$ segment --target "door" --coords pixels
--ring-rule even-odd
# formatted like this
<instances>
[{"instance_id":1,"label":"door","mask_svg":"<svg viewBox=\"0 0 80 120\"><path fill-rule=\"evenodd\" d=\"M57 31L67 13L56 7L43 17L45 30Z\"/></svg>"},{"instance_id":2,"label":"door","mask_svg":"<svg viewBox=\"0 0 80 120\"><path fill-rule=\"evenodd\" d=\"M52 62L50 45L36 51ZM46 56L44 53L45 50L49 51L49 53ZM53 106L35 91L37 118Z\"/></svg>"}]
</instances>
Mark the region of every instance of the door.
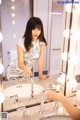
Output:
<instances>
[{"instance_id":1,"label":"door","mask_svg":"<svg viewBox=\"0 0 80 120\"><path fill-rule=\"evenodd\" d=\"M51 47L50 52L50 75L57 74L61 73L60 72L60 68L61 58L61 49L62 35L62 28L63 24L62 23L63 17L62 13L53 13L51 17L51 45L50 49Z\"/></svg>"}]
</instances>

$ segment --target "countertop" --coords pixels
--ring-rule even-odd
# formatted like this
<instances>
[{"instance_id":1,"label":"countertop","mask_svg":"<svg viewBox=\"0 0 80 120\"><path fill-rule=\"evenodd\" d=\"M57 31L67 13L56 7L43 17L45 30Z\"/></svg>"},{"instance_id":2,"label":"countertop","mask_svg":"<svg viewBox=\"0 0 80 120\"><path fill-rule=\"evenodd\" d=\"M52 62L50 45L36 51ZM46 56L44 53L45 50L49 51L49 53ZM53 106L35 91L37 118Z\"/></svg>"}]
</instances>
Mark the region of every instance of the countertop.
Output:
<instances>
[{"instance_id":1,"label":"countertop","mask_svg":"<svg viewBox=\"0 0 80 120\"><path fill-rule=\"evenodd\" d=\"M69 116L66 111L61 105L59 102L59 106L58 110L55 110L54 107L54 102L50 102L45 104L44 105L44 112L42 113L40 113L40 110L41 106L40 105L29 108L24 109L26 108L19 109L16 111L8 114L8 119L11 120L19 120L17 119L22 120L40 120L41 118L57 115L64 115ZM66 120L72 120L69 118L67 119L63 118ZM60 120L60 118L58 119ZM58 120L57 118L56 120ZM61 120L63 120L62 118Z\"/></svg>"},{"instance_id":2,"label":"countertop","mask_svg":"<svg viewBox=\"0 0 80 120\"><path fill-rule=\"evenodd\" d=\"M7 112L8 112L8 120L19 120L17 119L22 120L42 120L40 119L48 116L52 116L59 115L57 116L61 115L60 116L62 115L64 119L61 118L61 120L71 120L71 118L69 117L64 118L64 115L69 116L65 109L62 105L62 104L58 102L59 106L57 110L54 109L54 105L55 101L51 101L47 102L49 103L45 102L44 107L44 112L42 113L40 113L41 109L41 104L40 106L41 100L41 94L36 95L34 96L34 100L32 101L30 101L30 97L28 98L20 98L19 101L19 105L18 103L14 104L14 98L10 98L6 97L6 99L3 104L3 110ZM56 76L51 76L45 80L41 80L37 77L33 78L34 82L34 83L42 85L45 89L50 87L51 84L60 84L56 82L58 75L54 75ZM11 86L20 84L29 83L30 83L30 80L28 79L18 79L20 80L16 80L4 81L3 84L3 88L5 89ZM60 117L56 118L58 119L55 118L54 120L60 120ZM63 90L59 91L62 92L62 91ZM45 118L44 120L46 120Z\"/></svg>"},{"instance_id":3,"label":"countertop","mask_svg":"<svg viewBox=\"0 0 80 120\"><path fill-rule=\"evenodd\" d=\"M13 111L17 108L26 106L27 107L38 104L40 104L41 100L41 94L36 95L34 96L34 100L32 101L30 101L30 97L24 98L19 98L19 104L15 103L15 98L9 98L7 96L3 104L3 111ZM45 88L45 89L50 87L51 84L56 84L57 77L60 75L53 75L55 76L51 76L45 80L41 80L37 77L33 78L34 82L34 83L39 84ZM3 90L11 86L20 84L29 83L30 83L30 79L28 79L24 78L26 79L13 80L7 81L3 81Z\"/></svg>"}]
</instances>

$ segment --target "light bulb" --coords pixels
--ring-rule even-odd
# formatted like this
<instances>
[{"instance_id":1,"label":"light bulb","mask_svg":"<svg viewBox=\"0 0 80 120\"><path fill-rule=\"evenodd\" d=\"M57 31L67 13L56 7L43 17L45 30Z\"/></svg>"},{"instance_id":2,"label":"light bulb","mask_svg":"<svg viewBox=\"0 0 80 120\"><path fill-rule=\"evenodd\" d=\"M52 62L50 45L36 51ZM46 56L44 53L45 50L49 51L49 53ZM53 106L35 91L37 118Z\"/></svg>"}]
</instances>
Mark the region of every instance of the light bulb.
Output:
<instances>
[{"instance_id":1,"label":"light bulb","mask_svg":"<svg viewBox=\"0 0 80 120\"><path fill-rule=\"evenodd\" d=\"M66 4L65 9L68 13L71 13L72 5L73 4Z\"/></svg>"},{"instance_id":2,"label":"light bulb","mask_svg":"<svg viewBox=\"0 0 80 120\"><path fill-rule=\"evenodd\" d=\"M3 0L0 0L0 5L2 1Z\"/></svg>"},{"instance_id":3,"label":"light bulb","mask_svg":"<svg viewBox=\"0 0 80 120\"><path fill-rule=\"evenodd\" d=\"M13 19L12 24L15 24L15 21Z\"/></svg>"},{"instance_id":4,"label":"light bulb","mask_svg":"<svg viewBox=\"0 0 80 120\"><path fill-rule=\"evenodd\" d=\"M15 8L15 6L11 6L11 9L14 10Z\"/></svg>"},{"instance_id":5,"label":"light bulb","mask_svg":"<svg viewBox=\"0 0 80 120\"><path fill-rule=\"evenodd\" d=\"M0 33L0 42L2 42L3 36L1 32Z\"/></svg>"},{"instance_id":6,"label":"light bulb","mask_svg":"<svg viewBox=\"0 0 80 120\"><path fill-rule=\"evenodd\" d=\"M2 74L4 70L4 68L2 64L0 62L0 74Z\"/></svg>"},{"instance_id":7,"label":"light bulb","mask_svg":"<svg viewBox=\"0 0 80 120\"><path fill-rule=\"evenodd\" d=\"M12 13L11 16L14 17L15 17L15 13Z\"/></svg>"},{"instance_id":8,"label":"light bulb","mask_svg":"<svg viewBox=\"0 0 80 120\"><path fill-rule=\"evenodd\" d=\"M67 61L67 52L65 52L61 54L61 56L62 60Z\"/></svg>"},{"instance_id":9,"label":"light bulb","mask_svg":"<svg viewBox=\"0 0 80 120\"><path fill-rule=\"evenodd\" d=\"M10 0L13 2L15 2L15 0Z\"/></svg>"},{"instance_id":10,"label":"light bulb","mask_svg":"<svg viewBox=\"0 0 80 120\"><path fill-rule=\"evenodd\" d=\"M65 29L63 33L63 35L65 38L69 38L69 29Z\"/></svg>"},{"instance_id":11,"label":"light bulb","mask_svg":"<svg viewBox=\"0 0 80 120\"><path fill-rule=\"evenodd\" d=\"M13 34L13 38L16 38L16 36L17 35Z\"/></svg>"},{"instance_id":12,"label":"light bulb","mask_svg":"<svg viewBox=\"0 0 80 120\"><path fill-rule=\"evenodd\" d=\"M3 103L5 99L5 97L3 93L0 93L0 103Z\"/></svg>"},{"instance_id":13,"label":"light bulb","mask_svg":"<svg viewBox=\"0 0 80 120\"><path fill-rule=\"evenodd\" d=\"M76 79L72 78L70 78L69 82L68 80L68 85L71 87L76 87L77 83Z\"/></svg>"}]
</instances>

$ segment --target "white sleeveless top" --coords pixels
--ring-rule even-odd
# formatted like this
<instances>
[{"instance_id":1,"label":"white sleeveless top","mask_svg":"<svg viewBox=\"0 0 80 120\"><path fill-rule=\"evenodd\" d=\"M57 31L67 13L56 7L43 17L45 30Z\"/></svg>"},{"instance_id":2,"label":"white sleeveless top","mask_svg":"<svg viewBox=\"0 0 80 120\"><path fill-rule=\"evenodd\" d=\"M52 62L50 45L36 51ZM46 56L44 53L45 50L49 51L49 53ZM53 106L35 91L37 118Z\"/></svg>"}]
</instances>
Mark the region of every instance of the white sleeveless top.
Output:
<instances>
[{"instance_id":1,"label":"white sleeveless top","mask_svg":"<svg viewBox=\"0 0 80 120\"><path fill-rule=\"evenodd\" d=\"M32 67L34 62L38 57L39 59L40 51L40 47L43 43L44 42L40 42L39 39L35 40L32 42L32 46L29 52L26 52L26 50L24 46L24 38L22 39L20 39L18 43L19 46L23 48L24 52L24 63L27 67L28 66Z\"/></svg>"}]
</instances>

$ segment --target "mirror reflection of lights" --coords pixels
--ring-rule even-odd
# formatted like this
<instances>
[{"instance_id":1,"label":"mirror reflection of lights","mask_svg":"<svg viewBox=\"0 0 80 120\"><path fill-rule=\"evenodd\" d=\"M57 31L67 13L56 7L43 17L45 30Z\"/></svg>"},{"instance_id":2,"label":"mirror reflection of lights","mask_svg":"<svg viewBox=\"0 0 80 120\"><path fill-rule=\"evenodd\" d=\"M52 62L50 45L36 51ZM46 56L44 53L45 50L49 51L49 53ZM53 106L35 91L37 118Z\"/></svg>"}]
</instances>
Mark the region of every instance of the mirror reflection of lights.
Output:
<instances>
[{"instance_id":1,"label":"mirror reflection of lights","mask_svg":"<svg viewBox=\"0 0 80 120\"><path fill-rule=\"evenodd\" d=\"M15 24L15 21L13 19L12 24Z\"/></svg>"},{"instance_id":2,"label":"mirror reflection of lights","mask_svg":"<svg viewBox=\"0 0 80 120\"><path fill-rule=\"evenodd\" d=\"M14 17L15 17L15 13L12 13L11 16Z\"/></svg>"},{"instance_id":3,"label":"mirror reflection of lights","mask_svg":"<svg viewBox=\"0 0 80 120\"><path fill-rule=\"evenodd\" d=\"M66 4L65 9L68 13L71 13L72 4Z\"/></svg>"},{"instance_id":4,"label":"mirror reflection of lights","mask_svg":"<svg viewBox=\"0 0 80 120\"><path fill-rule=\"evenodd\" d=\"M77 83L76 79L72 78L70 78L69 82L68 80L68 85L71 87L76 87Z\"/></svg>"},{"instance_id":5,"label":"mirror reflection of lights","mask_svg":"<svg viewBox=\"0 0 80 120\"><path fill-rule=\"evenodd\" d=\"M15 8L15 6L11 6L11 9L14 10Z\"/></svg>"},{"instance_id":6,"label":"mirror reflection of lights","mask_svg":"<svg viewBox=\"0 0 80 120\"><path fill-rule=\"evenodd\" d=\"M5 99L5 95L2 93L0 93L0 103L3 103Z\"/></svg>"},{"instance_id":7,"label":"mirror reflection of lights","mask_svg":"<svg viewBox=\"0 0 80 120\"><path fill-rule=\"evenodd\" d=\"M2 74L4 70L4 66L0 63L0 74Z\"/></svg>"},{"instance_id":8,"label":"mirror reflection of lights","mask_svg":"<svg viewBox=\"0 0 80 120\"><path fill-rule=\"evenodd\" d=\"M2 1L3 0L0 0L0 5Z\"/></svg>"},{"instance_id":9,"label":"mirror reflection of lights","mask_svg":"<svg viewBox=\"0 0 80 120\"><path fill-rule=\"evenodd\" d=\"M61 56L62 60L67 61L67 52L65 52L61 54Z\"/></svg>"},{"instance_id":10,"label":"mirror reflection of lights","mask_svg":"<svg viewBox=\"0 0 80 120\"><path fill-rule=\"evenodd\" d=\"M13 38L16 38L16 36L17 35L13 34Z\"/></svg>"},{"instance_id":11,"label":"mirror reflection of lights","mask_svg":"<svg viewBox=\"0 0 80 120\"><path fill-rule=\"evenodd\" d=\"M63 33L63 35L65 38L69 38L69 29L65 29Z\"/></svg>"},{"instance_id":12,"label":"mirror reflection of lights","mask_svg":"<svg viewBox=\"0 0 80 120\"><path fill-rule=\"evenodd\" d=\"M0 42L2 42L3 36L1 32L0 33Z\"/></svg>"},{"instance_id":13,"label":"mirror reflection of lights","mask_svg":"<svg viewBox=\"0 0 80 120\"><path fill-rule=\"evenodd\" d=\"M62 15L62 13L58 12L54 13L56 12L52 12L51 14L56 15Z\"/></svg>"},{"instance_id":14,"label":"mirror reflection of lights","mask_svg":"<svg viewBox=\"0 0 80 120\"><path fill-rule=\"evenodd\" d=\"M13 2L15 2L15 0L10 0Z\"/></svg>"}]
</instances>

